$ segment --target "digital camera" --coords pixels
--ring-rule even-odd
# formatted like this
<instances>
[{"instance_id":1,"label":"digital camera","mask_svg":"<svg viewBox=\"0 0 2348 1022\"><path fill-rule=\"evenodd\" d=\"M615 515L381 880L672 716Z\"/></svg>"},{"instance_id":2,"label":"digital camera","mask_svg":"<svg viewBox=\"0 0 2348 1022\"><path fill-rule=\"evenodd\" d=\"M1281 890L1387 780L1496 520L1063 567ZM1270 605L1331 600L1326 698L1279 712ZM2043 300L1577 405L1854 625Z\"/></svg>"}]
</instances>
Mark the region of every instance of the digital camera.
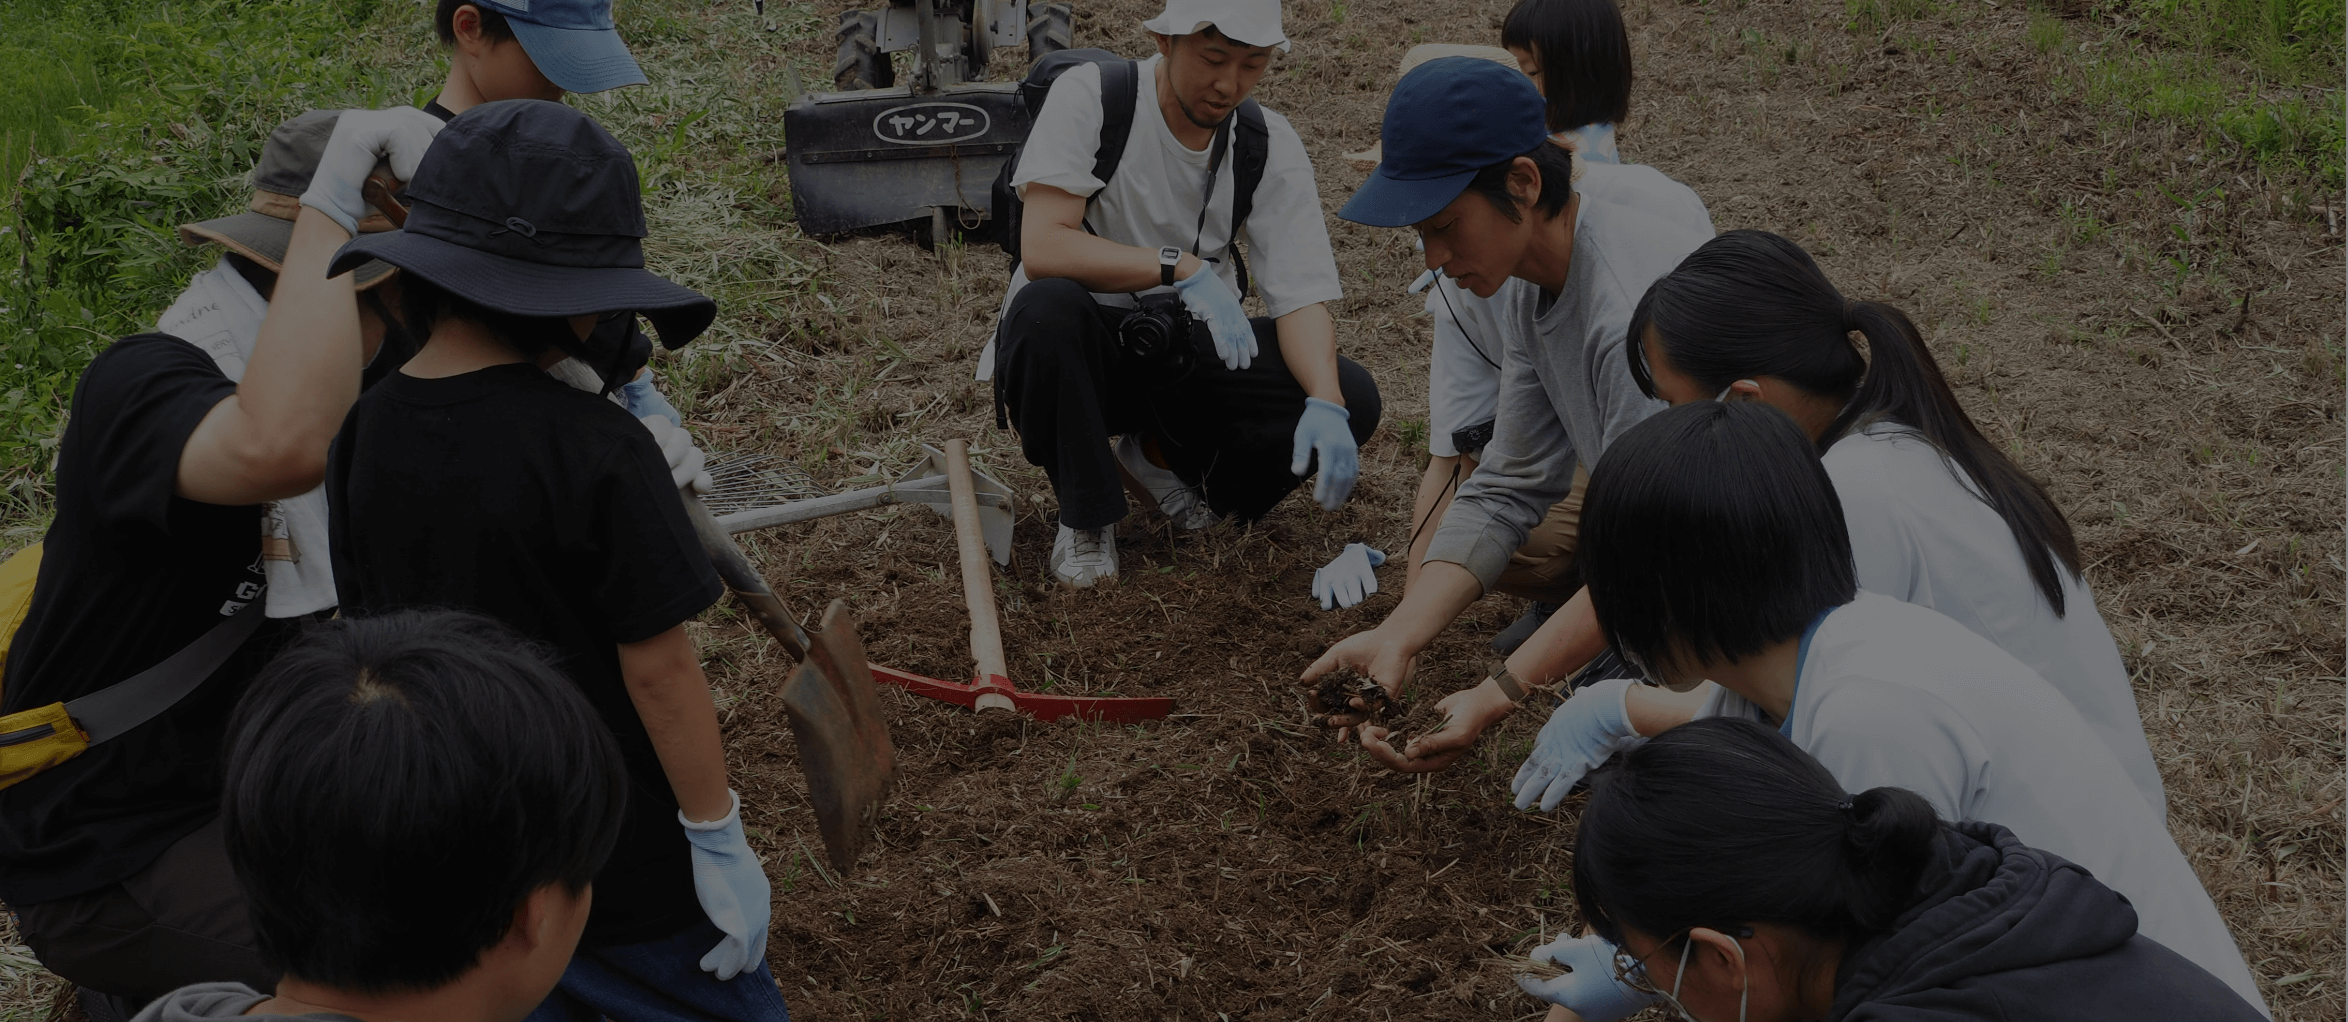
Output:
<instances>
[{"instance_id":1,"label":"digital camera","mask_svg":"<svg viewBox=\"0 0 2348 1022\"><path fill-rule=\"evenodd\" d=\"M1162 383L1174 383L1186 378L1195 367L1196 353L1192 338L1193 320L1178 294L1166 293L1138 297L1136 306L1120 322L1116 331L1119 353L1129 364L1149 370Z\"/></svg>"}]
</instances>

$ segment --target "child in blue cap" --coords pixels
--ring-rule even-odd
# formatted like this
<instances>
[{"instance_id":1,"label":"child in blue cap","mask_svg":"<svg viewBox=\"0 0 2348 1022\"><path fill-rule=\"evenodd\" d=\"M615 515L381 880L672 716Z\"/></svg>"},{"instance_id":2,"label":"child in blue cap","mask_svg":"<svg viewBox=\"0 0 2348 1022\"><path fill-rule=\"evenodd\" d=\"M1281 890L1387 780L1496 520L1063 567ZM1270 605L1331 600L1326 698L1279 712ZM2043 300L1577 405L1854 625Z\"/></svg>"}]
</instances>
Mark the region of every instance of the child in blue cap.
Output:
<instances>
[{"instance_id":1,"label":"child in blue cap","mask_svg":"<svg viewBox=\"0 0 2348 1022\"><path fill-rule=\"evenodd\" d=\"M1578 464L1594 463L1613 439L1663 406L1639 391L1623 357L1624 334L1640 295L1710 235L1663 216L1574 191L1574 155L1550 141L1544 98L1524 74L1490 60L1445 56L1406 74L1391 96L1382 127L1382 162L1339 215L1371 226L1414 227L1424 243L1426 263L1489 304L1498 334L1490 348L1502 365L1498 412L1483 457L1442 517L1403 601L1378 628L1341 640L1303 673L1306 685L1338 667L1352 668L1397 691L1409 675L1411 661L1463 610L1494 586L1535 525L1572 491ZM1440 702L1451 723L1396 752L1377 739L1383 730L1367 726L1360 737L1370 754L1398 771L1439 771L1465 752L1480 731L1513 710L1532 684L1569 675L1605 648L1584 594L1578 594L1484 683ZM1337 714L1332 727L1357 723Z\"/></svg>"}]
</instances>

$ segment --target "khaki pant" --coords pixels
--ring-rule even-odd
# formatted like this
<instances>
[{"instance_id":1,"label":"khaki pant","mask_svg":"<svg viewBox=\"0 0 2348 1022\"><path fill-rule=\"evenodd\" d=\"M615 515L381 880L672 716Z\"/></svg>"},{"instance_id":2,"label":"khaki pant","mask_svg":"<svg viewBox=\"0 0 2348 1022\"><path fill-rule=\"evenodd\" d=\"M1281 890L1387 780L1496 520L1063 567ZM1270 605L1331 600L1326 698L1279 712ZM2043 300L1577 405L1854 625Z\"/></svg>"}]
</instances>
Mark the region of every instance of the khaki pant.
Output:
<instances>
[{"instance_id":1,"label":"khaki pant","mask_svg":"<svg viewBox=\"0 0 2348 1022\"><path fill-rule=\"evenodd\" d=\"M220 821L215 820L169 847L152 865L117 884L59 900L15 907L24 940L47 970L82 986L144 1003L189 983L237 980L264 992L274 989L278 972L263 962L257 950L242 891L226 855Z\"/></svg>"},{"instance_id":2,"label":"khaki pant","mask_svg":"<svg viewBox=\"0 0 2348 1022\"><path fill-rule=\"evenodd\" d=\"M1553 604L1564 604L1581 586L1576 560L1581 511L1588 484L1587 467L1578 467L1569 496L1552 506L1512 557L1492 589L1502 593Z\"/></svg>"}]
</instances>

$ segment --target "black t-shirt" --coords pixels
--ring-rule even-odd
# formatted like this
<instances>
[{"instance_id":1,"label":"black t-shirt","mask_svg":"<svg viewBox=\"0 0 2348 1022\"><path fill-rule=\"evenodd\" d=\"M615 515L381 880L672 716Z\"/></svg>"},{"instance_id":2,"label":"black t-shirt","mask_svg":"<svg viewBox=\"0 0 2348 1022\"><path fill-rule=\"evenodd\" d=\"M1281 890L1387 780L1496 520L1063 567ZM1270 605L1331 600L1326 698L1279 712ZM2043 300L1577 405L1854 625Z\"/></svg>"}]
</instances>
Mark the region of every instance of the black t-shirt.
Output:
<instances>
[{"instance_id":1,"label":"black t-shirt","mask_svg":"<svg viewBox=\"0 0 2348 1022\"><path fill-rule=\"evenodd\" d=\"M14 712L74 698L119 682L167 658L261 594L266 581L260 565L261 506L206 505L174 495L178 462L187 438L207 413L235 390L208 355L183 340L155 333L122 339L92 360L77 385L56 471L57 503L31 605L7 657L4 711ZM202 685L155 719L0 793L0 897L20 906L69 897L120 881L146 867L173 843L210 821L217 812L221 749L229 712L248 682L291 630L291 622L270 621Z\"/></svg>"},{"instance_id":2,"label":"black t-shirt","mask_svg":"<svg viewBox=\"0 0 2348 1022\"><path fill-rule=\"evenodd\" d=\"M438 380L394 374L359 399L331 448L328 479L334 571L344 614L369 614L410 607L455 607L484 613L549 646L616 735L632 776L628 820L610 862L598 876L585 942L598 946L638 943L673 935L701 918L674 796L623 684L616 646L653 637L700 613L722 594L722 585L699 545L657 445L647 430L609 400L571 388L529 365L514 363Z\"/></svg>"}]
</instances>

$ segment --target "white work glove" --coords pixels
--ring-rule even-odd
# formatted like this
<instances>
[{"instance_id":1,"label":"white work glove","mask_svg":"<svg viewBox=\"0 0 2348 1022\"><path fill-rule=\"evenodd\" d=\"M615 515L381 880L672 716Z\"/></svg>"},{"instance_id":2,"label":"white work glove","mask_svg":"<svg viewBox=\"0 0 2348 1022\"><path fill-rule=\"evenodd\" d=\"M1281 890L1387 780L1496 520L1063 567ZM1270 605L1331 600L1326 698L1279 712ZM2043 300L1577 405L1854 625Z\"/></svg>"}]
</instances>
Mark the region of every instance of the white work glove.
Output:
<instances>
[{"instance_id":1,"label":"white work glove","mask_svg":"<svg viewBox=\"0 0 2348 1022\"><path fill-rule=\"evenodd\" d=\"M415 108L403 106L379 110L355 109L341 111L308 187L300 197L300 204L319 210L356 237L358 220L366 215L367 206L361 187L380 161L388 161L392 172L401 182L411 180L422 157L444 122Z\"/></svg>"},{"instance_id":2,"label":"white work glove","mask_svg":"<svg viewBox=\"0 0 2348 1022\"><path fill-rule=\"evenodd\" d=\"M647 366L634 378L619 388L623 403L631 415L641 418L648 416L659 416L676 426L682 428L682 417L670 401L656 388L651 370Z\"/></svg>"},{"instance_id":3,"label":"white work glove","mask_svg":"<svg viewBox=\"0 0 2348 1022\"><path fill-rule=\"evenodd\" d=\"M1626 702L1632 679L1618 678L1596 682L1573 694L1554 711L1539 733L1531 753L1512 780L1516 809L1530 809L1537 802L1542 812L1552 811L1578 781L1617 752L1643 741L1630 724Z\"/></svg>"},{"instance_id":4,"label":"white work glove","mask_svg":"<svg viewBox=\"0 0 2348 1022\"><path fill-rule=\"evenodd\" d=\"M1241 305L1240 298L1215 270L1214 264L1203 262L1189 277L1174 282L1187 310L1196 318L1208 326L1218 358L1231 370L1248 368L1259 351L1255 332Z\"/></svg>"},{"instance_id":5,"label":"white work glove","mask_svg":"<svg viewBox=\"0 0 2348 1022\"><path fill-rule=\"evenodd\" d=\"M1615 1022L1662 1000L1661 995L1636 991L1617 978L1613 962L1617 947L1594 934L1582 937L1560 936L1556 941L1535 949L1529 957L1565 967L1570 971L1545 981L1521 974L1516 977L1519 987L1535 998L1567 1008L1587 1022Z\"/></svg>"},{"instance_id":6,"label":"white work glove","mask_svg":"<svg viewBox=\"0 0 2348 1022\"><path fill-rule=\"evenodd\" d=\"M1367 596L1378 592L1378 581L1373 569L1386 561L1386 554L1357 542L1348 544L1331 562L1316 571L1313 581L1313 594L1325 611L1339 607L1349 608L1361 603Z\"/></svg>"},{"instance_id":7,"label":"white work glove","mask_svg":"<svg viewBox=\"0 0 2348 1022\"><path fill-rule=\"evenodd\" d=\"M688 432L661 414L647 414L638 419L653 435L670 470L673 483L681 490L689 488L696 494L705 494L714 489L714 480L705 467L706 456L693 442Z\"/></svg>"},{"instance_id":8,"label":"white work glove","mask_svg":"<svg viewBox=\"0 0 2348 1022\"><path fill-rule=\"evenodd\" d=\"M699 960L700 968L727 982L762 962L771 916L770 887L759 860L747 845L739 815L740 797L729 789L732 807L725 818L703 824L686 820L681 810L677 816L691 846L690 854L696 895L708 918L726 937Z\"/></svg>"}]
</instances>

